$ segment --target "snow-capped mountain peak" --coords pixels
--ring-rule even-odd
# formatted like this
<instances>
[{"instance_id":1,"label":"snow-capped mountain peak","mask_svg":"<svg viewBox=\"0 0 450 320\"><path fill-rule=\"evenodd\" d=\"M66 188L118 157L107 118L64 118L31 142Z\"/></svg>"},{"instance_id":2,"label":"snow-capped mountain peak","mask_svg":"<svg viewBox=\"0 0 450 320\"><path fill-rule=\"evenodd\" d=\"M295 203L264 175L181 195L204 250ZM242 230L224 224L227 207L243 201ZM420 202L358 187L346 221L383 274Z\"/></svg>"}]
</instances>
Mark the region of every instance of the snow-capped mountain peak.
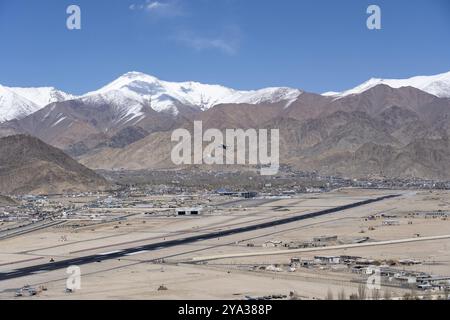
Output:
<instances>
[{"instance_id":1,"label":"snow-capped mountain peak","mask_svg":"<svg viewBox=\"0 0 450 320\"><path fill-rule=\"evenodd\" d=\"M21 88L15 87L17 88L9 88L13 91L19 95L24 97L31 101L37 105L42 108L49 104L54 102L58 102L73 99L77 97L56 89L56 88L52 87L48 87L26 88Z\"/></svg>"},{"instance_id":2,"label":"snow-capped mountain peak","mask_svg":"<svg viewBox=\"0 0 450 320\"><path fill-rule=\"evenodd\" d=\"M95 94L104 94L104 93L116 90L122 90L134 84L139 82L151 84L152 83L158 83L159 81L158 79L149 75L143 73L137 72L128 72L100 89L86 94L83 96L89 96Z\"/></svg>"},{"instance_id":3,"label":"snow-capped mountain peak","mask_svg":"<svg viewBox=\"0 0 450 320\"><path fill-rule=\"evenodd\" d=\"M343 92L329 92L322 94L325 96L329 96L339 98L355 94L359 94L368 90L378 85L383 84L395 88L408 87L413 87L428 93L439 97L450 98L450 72L440 74L431 76L418 76L406 79L387 79L373 78L354 88Z\"/></svg>"},{"instance_id":4,"label":"snow-capped mountain peak","mask_svg":"<svg viewBox=\"0 0 450 320\"><path fill-rule=\"evenodd\" d=\"M198 108L203 111L209 109L215 105L227 103L247 103L251 104L264 103L275 103L284 101L288 104L295 100L302 93L300 90L288 88L268 88L260 90L250 91L242 91L236 90L219 85L210 85L192 81L184 82L170 82L161 80L153 76L138 72L128 72L99 90L85 94L82 99L88 99L89 101L102 100L102 101L110 99L110 103L118 104L120 99L125 99L135 101L143 105L149 106L157 112L168 112L174 114L178 113L177 105L181 104Z\"/></svg>"},{"instance_id":5,"label":"snow-capped mountain peak","mask_svg":"<svg viewBox=\"0 0 450 320\"><path fill-rule=\"evenodd\" d=\"M8 121L14 119L21 119L39 110L49 104L75 98L74 96L58 90L52 87L28 88L8 87L0 85L0 122Z\"/></svg>"}]
</instances>

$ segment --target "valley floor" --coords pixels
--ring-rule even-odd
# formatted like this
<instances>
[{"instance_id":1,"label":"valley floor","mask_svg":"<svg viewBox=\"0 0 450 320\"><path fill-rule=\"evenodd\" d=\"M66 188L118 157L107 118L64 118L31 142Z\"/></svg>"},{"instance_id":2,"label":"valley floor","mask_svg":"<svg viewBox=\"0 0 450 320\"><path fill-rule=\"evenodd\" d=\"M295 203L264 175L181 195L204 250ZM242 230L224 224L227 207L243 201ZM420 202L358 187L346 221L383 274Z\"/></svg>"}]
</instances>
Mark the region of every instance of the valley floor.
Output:
<instances>
[{"instance_id":1,"label":"valley floor","mask_svg":"<svg viewBox=\"0 0 450 320\"><path fill-rule=\"evenodd\" d=\"M197 263L192 260L219 255L272 252L310 243L315 238L327 236L332 240L324 240L323 246L328 246L450 235L450 221L443 215L433 217L432 212L450 212L450 191L411 191L343 189L335 192L316 194L306 194L285 198L234 201L217 197L202 200L209 211L197 217L178 217L153 207L154 215L145 214L151 209L133 205L127 206L125 214L115 209L113 213L127 218L106 223L93 222L88 219L74 226L73 221L23 234L13 238L0 240L0 275L30 266L90 255L102 256L130 248L264 222L303 214L392 194L400 194L400 197L288 224L166 248L138 252L115 259L81 265L81 289L65 293L68 276L65 269L36 272L27 276L0 281L0 299L239 299L277 295L302 299L315 299L336 298L344 292L346 297L357 292L368 277L343 264L315 263L307 267L300 266L292 267L291 258L310 262L319 257L355 256L378 265L391 261L391 267L399 272L420 272L435 275L450 277L450 238L434 240L366 247L353 247L316 252L314 247L308 247L311 251L216 259ZM399 297L416 290L394 281L382 281L381 296ZM15 291L29 284L39 292L34 296L15 297ZM147 201L169 202L170 197L148 197ZM405 260L415 261L413 265L399 263Z\"/></svg>"}]
</instances>

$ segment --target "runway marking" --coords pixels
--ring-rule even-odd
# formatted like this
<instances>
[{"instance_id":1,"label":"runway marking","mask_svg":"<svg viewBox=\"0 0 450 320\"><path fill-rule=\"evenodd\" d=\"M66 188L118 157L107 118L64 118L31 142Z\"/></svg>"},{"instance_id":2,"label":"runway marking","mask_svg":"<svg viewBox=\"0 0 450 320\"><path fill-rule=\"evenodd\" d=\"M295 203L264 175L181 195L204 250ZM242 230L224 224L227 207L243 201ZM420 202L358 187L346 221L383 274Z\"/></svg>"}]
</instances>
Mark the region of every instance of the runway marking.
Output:
<instances>
[{"instance_id":1,"label":"runway marking","mask_svg":"<svg viewBox=\"0 0 450 320\"><path fill-rule=\"evenodd\" d=\"M48 270L40 270L32 272L32 274L39 274L49 272Z\"/></svg>"},{"instance_id":2,"label":"runway marking","mask_svg":"<svg viewBox=\"0 0 450 320\"><path fill-rule=\"evenodd\" d=\"M19 270L15 269L10 270L1 272L0 271L0 275L5 274L13 274L17 272Z\"/></svg>"},{"instance_id":3,"label":"runway marking","mask_svg":"<svg viewBox=\"0 0 450 320\"><path fill-rule=\"evenodd\" d=\"M116 250L114 251L103 253L98 254L98 255L103 256L111 255L114 254L119 253L125 251L123 250Z\"/></svg>"},{"instance_id":4,"label":"runway marking","mask_svg":"<svg viewBox=\"0 0 450 320\"><path fill-rule=\"evenodd\" d=\"M140 251L135 252L127 254L126 255L126 256L130 256L146 253L151 251L147 250L142 250Z\"/></svg>"}]
</instances>

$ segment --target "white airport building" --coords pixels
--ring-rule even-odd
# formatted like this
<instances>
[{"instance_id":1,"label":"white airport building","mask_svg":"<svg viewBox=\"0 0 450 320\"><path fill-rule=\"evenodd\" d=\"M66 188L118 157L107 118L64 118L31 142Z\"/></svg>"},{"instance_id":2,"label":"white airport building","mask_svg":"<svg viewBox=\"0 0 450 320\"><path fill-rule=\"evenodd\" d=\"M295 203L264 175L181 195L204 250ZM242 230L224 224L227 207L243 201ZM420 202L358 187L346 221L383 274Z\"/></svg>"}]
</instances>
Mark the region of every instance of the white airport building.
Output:
<instances>
[{"instance_id":1,"label":"white airport building","mask_svg":"<svg viewBox=\"0 0 450 320\"><path fill-rule=\"evenodd\" d=\"M194 207L190 208L177 208L176 211L177 216L194 216L201 215L203 209L198 207L194 208Z\"/></svg>"}]
</instances>

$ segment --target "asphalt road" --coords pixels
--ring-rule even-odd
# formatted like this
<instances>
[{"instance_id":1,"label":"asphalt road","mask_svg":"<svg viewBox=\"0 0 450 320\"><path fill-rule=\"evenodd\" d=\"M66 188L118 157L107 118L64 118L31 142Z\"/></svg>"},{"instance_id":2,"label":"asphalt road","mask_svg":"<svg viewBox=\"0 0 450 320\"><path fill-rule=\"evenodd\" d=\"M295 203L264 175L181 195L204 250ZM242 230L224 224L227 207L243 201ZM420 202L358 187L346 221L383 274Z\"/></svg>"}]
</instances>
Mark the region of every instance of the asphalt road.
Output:
<instances>
[{"instance_id":1,"label":"asphalt road","mask_svg":"<svg viewBox=\"0 0 450 320\"><path fill-rule=\"evenodd\" d=\"M9 230L5 230L0 232L0 240L4 240L10 238L19 236L28 233L33 232L53 226L57 225L62 223L64 221L39 221L41 222L33 223L19 227L14 228Z\"/></svg>"},{"instance_id":2,"label":"asphalt road","mask_svg":"<svg viewBox=\"0 0 450 320\"><path fill-rule=\"evenodd\" d=\"M77 265L77 266L109 260L122 258L131 254L135 254L144 251L149 251L163 249L193 243L200 241L214 239L257 230L274 227L312 218L339 212L345 210L362 206L392 198L398 197L400 195L389 195L381 197L367 200L314 212L277 220L246 226L188 237L184 238L155 243L137 247L114 251L108 253L92 255L37 265L17 269L10 272L0 273L0 281L22 277L37 273L47 272L66 268L70 266Z\"/></svg>"}]
</instances>

